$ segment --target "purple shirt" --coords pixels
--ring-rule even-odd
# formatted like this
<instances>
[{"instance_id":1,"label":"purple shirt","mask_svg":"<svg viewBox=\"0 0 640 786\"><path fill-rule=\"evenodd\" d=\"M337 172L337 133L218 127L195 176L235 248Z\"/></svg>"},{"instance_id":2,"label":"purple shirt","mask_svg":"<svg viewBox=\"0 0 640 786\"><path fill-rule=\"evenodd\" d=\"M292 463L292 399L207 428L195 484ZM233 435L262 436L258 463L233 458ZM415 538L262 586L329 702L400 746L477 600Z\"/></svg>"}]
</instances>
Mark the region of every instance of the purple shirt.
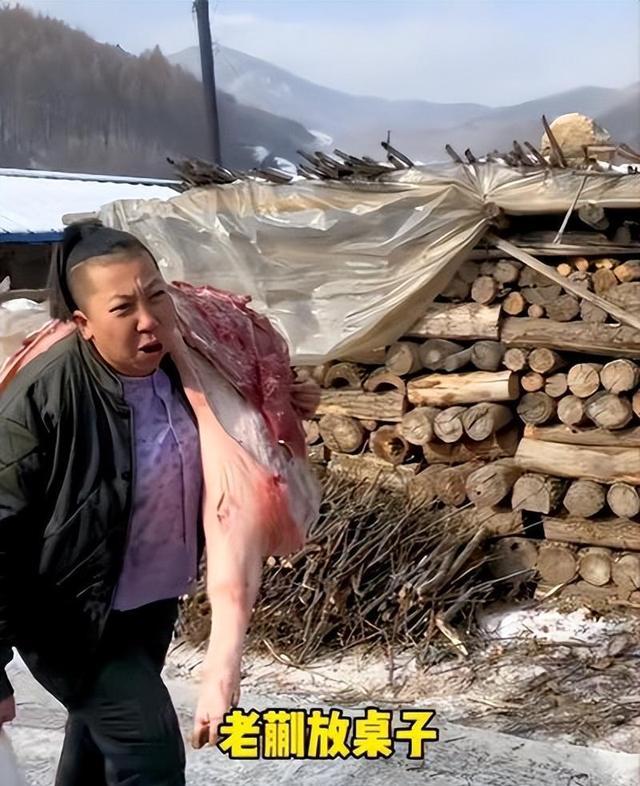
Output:
<instances>
[{"instance_id":1,"label":"purple shirt","mask_svg":"<svg viewBox=\"0 0 640 786\"><path fill-rule=\"evenodd\" d=\"M159 369L151 375L144 377L120 377L125 400L132 412L134 439L134 477L133 502L125 557L113 605L116 610L128 610L156 601L181 596L189 591L196 577L197 563L197 525L202 485L202 471L198 430L179 396L172 391L171 383L165 372Z\"/></svg>"}]
</instances>

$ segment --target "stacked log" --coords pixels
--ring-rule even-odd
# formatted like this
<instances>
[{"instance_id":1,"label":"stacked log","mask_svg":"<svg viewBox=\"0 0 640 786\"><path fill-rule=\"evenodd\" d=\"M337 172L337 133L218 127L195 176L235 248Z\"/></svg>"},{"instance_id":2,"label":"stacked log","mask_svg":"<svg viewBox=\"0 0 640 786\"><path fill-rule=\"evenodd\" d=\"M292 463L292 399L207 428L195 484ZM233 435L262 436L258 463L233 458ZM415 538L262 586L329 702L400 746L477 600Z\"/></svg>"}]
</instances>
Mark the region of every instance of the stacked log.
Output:
<instances>
[{"instance_id":1,"label":"stacked log","mask_svg":"<svg viewBox=\"0 0 640 786\"><path fill-rule=\"evenodd\" d=\"M361 480L366 478L404 494L412 505L443 504L469 512L493 534L527 537L528 525L541 524L546 540L534 544L537 556L529 568L544 585L567 584L611 589L612 594L637 591L636 578L640 578L640 433L640 330L620 325L603 307L580 295L591 293L638 314L640 303L640 260L579 257L552 260L555 281L512 258L464 262L451 282L404 336L384 351L384 366L337 362L303 370L323 385L317 422L305 425L310 453L333 470ZM520 562L532 562L531 549L517 546ZM556 282L559 276L573 285L569 292ZM501 552L496 562L504 564L508 557Z\"/></svg>"}]
</instances>

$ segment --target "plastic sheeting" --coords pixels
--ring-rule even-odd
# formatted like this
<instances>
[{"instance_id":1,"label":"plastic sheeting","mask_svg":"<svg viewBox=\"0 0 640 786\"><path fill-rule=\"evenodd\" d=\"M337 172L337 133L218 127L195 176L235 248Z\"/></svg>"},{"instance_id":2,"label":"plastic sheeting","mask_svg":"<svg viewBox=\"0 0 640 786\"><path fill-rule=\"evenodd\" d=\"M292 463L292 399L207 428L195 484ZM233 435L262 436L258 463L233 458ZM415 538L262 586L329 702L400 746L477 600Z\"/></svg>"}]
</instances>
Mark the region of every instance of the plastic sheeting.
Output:
<instances>
[{"instance_id":1,"label":"plastic sheeting","mask_svg":"<svg viewBox=\"0 0 640 786\"><path fill-rule=\"evenodd\" d=\"M584 172L561 170L523 172L496 163L473 165L446 165L406 169L375 183L297 181L285 186L246 180L230 185L193 189L166 201L152 200L117 201L100 210L103 222L133 232L152 249L169 280L186 280L195 285L208 284L237 293L252 295L254 308L266 314L287 339L294 363L316 363L326 358L356 356L392 342L416 320L486 231L497 208L516 215L566 211L583 184ZM640 175L592 173L587 176L578 205L593 201L604 207L640 207Z\"/></svg>"}]
</instances>

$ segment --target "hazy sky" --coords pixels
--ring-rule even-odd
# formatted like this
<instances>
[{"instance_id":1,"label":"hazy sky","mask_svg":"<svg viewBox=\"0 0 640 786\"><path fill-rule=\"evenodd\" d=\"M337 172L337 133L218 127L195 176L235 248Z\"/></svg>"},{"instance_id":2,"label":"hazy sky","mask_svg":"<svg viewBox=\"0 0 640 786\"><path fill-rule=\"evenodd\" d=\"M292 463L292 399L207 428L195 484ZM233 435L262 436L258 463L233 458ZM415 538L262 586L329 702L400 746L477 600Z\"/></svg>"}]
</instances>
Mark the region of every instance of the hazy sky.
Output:
<instances>
[{"instance_id":1,"label":"hazy sky","mask_svg":"<svg viewBox=\"0 0 640 786\"><path fill-rule=\"evenodd\" d=\"M316 82L353 93L453 102L468 101L499 105L520 102L583 85L621 87L640 80L640 2L634 0L372 0L210 0L213 40L269 61ZM23 5L67 21L101 41L116 43L135 54L158 43L167 55L198 43L191 0L23 0Z\"/></svg>"}]
</instances>

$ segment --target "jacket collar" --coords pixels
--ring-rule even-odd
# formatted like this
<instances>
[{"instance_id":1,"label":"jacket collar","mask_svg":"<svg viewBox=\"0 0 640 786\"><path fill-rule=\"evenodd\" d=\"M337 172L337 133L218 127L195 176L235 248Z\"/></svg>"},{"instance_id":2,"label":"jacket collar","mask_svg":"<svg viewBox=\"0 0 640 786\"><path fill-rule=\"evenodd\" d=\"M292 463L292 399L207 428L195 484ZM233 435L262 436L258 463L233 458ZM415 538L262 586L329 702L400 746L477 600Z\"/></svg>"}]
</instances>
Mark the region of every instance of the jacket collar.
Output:
<instances>
[{"instance_id":1,"label":"jacket collar","mask_svg":"<svg viewBox=\"0 0 640 786\"><path fill-rule=\"evenodd\" d=\"M102 357L91 342L84 339L78 332L76 338L81 356L89 372L100 387L124 404L124 398L122 382L116 373ZM185 394L177 367L170 355L166 353L160 364L160 368L166 373L170 380L173 388L182 398L189 412L195 421L195 417L190 404Z\"/></svg>"}]
</instances>

